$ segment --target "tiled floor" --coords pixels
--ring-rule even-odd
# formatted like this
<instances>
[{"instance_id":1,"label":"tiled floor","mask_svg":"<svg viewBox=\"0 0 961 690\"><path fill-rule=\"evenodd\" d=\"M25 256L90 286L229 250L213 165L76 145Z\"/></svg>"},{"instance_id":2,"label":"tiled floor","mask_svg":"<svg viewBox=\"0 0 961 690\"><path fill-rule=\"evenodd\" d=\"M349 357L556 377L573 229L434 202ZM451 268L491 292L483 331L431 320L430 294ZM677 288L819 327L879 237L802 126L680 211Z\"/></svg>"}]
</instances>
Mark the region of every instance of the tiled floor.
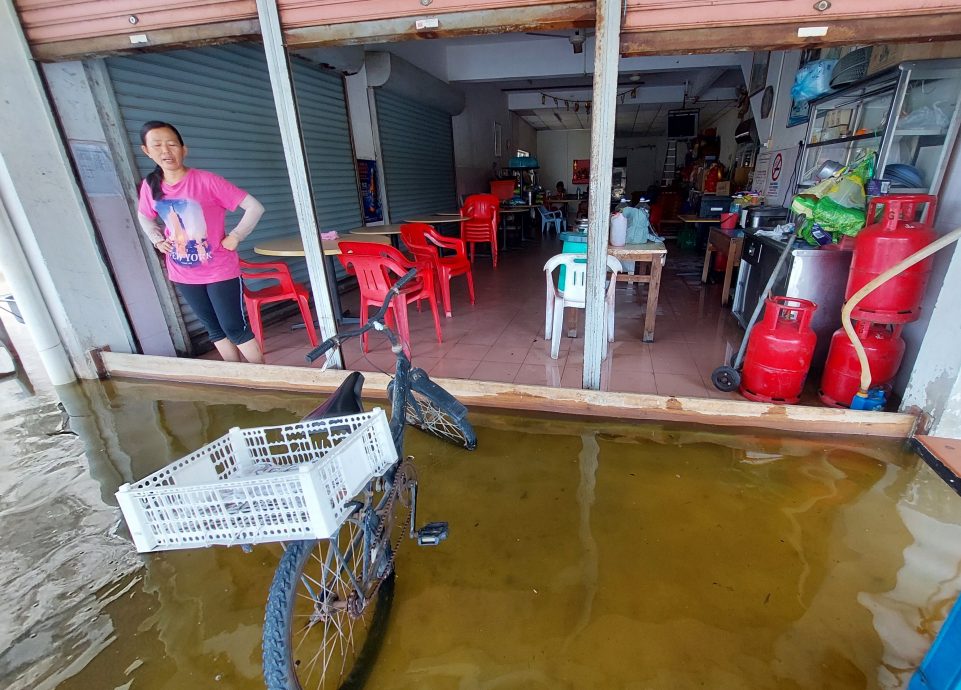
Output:
<instances>
[{"instance_id":1,"label":"tiled floor","mask_svg":"<svg viewBox=\"0 0 961 690\"><path fill-rule=\"evenodd\" d=\"M464 277L455 278L452 283L453 317L447 320L441 312L443 343L437 343L430 311L409 308L413 361L433 376L580 388L583 368L583 312L579 313L580 337L562 339L558 360L550 359L550 342L544 340L545 281L542 267L547 258L560 251L560 241L547 237L524 248L500 254L497 270L492 269L490 259L478 257L474 271L477 305L470 306ZM743 332L726 308L720 307L720 286L700 284L700 261L691 253L685 254L669 243L659 300L654 343L641 342L645 303L624 286L617 286L615 336L611 354L602 365L603 390L730 399L742 399L737 393L720 393L710 382L711 372L737 351ZM269 327L265 346L267 363L303 366L308 344L304 331L289 331L292 320ZM347 368L369 371L390 370L395 362L384 338L371 333L370 352L364 356L358 341L352 341L343 348ZM357 291L342 295L343 306L357 312Z\"/></svg>"}]
</instances>

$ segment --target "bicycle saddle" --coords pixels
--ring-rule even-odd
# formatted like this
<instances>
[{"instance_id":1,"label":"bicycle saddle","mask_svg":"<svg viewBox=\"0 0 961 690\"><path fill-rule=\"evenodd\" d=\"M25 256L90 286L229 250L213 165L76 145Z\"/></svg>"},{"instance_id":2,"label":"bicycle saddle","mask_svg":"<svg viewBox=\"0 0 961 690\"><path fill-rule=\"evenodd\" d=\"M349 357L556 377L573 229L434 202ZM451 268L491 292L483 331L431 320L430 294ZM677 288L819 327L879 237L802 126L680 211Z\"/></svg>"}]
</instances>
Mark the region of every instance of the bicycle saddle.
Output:
<instances>
[{"instance_id":1,"label":"bicycle saddle","mask_svg":"<svg viewBox=\"0 0 961 690\"><path fill-rule=\"evenodd\" d=\"M363 412L362 393L364 378L361 372L351 372L342 383L326 401L304 417L304 421L309 420L343 416Z\"/></svg>"}]
</instances>

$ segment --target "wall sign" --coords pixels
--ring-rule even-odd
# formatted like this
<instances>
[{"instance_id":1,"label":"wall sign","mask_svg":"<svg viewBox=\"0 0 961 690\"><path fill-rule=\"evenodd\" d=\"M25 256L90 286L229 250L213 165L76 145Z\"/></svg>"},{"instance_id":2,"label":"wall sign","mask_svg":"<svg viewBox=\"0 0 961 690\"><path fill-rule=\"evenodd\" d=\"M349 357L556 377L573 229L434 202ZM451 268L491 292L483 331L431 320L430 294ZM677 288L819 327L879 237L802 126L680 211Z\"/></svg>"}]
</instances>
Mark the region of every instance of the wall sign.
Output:
<instances>
[{"instance_id":1,"label":"wall sign","mask_svg":"<svg viewBox=\"0 0 961 690\"><path fill-rule=\"evenodd\" d=\"M789 194L793 193L793 189L788 189L792 171L796 161L798 151L797 146L773 151L765 151L759 154L754 173L754 185L757 192L763 196L765 205L783 206Z\"/></svg>"}]
</instances>

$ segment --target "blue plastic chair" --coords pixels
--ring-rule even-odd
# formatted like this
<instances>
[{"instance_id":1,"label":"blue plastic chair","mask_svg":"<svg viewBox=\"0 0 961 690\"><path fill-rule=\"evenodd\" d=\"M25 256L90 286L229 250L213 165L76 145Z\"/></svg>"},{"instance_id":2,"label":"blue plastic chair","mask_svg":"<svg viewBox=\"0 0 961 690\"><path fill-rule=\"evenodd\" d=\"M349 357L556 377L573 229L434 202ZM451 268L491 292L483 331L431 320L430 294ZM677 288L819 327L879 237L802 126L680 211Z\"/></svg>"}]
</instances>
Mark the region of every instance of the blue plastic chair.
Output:
<instances>
[{"instance_id":1,"label":"blue plastic chair","mask_svg":"<svg viewBox=\"0 0 961 690\"><path fill-rule=\"evenodd\" d=\"M547 209L543 204L538 207L541 218L541 226L542 234L546 234L548 227L551 225L558 234L566 229L567 225L563 212L559 210L551 211Z\"/></svg>"}]
</instances>

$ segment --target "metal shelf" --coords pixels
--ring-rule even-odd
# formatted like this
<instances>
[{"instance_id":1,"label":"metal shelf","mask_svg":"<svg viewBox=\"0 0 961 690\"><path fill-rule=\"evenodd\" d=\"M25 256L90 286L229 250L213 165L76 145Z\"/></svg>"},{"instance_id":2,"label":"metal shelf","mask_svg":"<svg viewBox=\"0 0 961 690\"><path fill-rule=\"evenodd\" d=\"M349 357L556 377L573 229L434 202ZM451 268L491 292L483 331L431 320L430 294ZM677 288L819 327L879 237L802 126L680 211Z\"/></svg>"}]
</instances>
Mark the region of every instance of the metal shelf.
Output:
<instances>
[{"instance_id":1,"label":"metal shelf","mask_svg":"<svg viewBox=\"0 0 961 690\"><path fill-rule=\"evenodd\" d=\"M840 144L854 141L858 141L872 139L878 139L882 137L884 133L872 133L838 138L825 141L821 141L807 144L807 147L812 148L831 145L834 144Z\"/></svg>"}]
</instances>

